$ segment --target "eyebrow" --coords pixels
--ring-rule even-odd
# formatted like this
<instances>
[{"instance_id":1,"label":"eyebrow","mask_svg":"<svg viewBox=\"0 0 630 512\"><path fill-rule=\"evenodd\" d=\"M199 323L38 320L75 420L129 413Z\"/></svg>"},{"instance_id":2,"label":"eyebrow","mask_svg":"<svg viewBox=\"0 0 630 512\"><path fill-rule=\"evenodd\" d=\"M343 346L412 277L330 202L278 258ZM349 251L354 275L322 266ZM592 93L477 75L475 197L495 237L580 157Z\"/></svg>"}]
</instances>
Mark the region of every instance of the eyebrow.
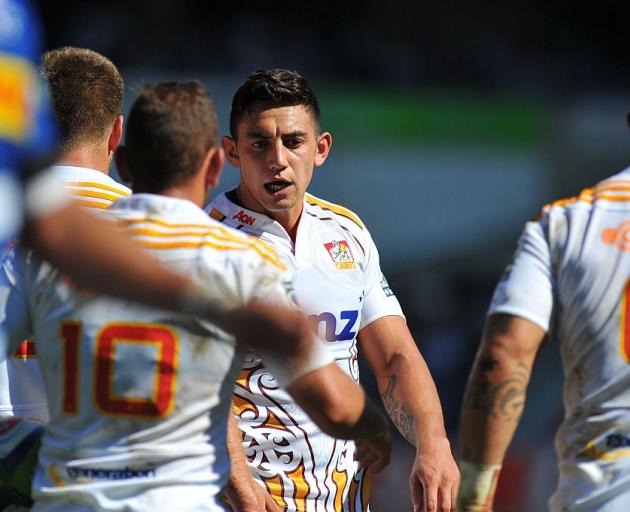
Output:
<instances>
[{"instance_id":1,"label":"eyebrow","mask_svg":"<svg viewBox=\"0 0 630 512\"><path fill-rule=\"evenodd\" d=\"M271 139L272 135L256 131L251 131L246 134L248 138L263 139ZM282 138L292 137L307 136L308 132L300 130L296 130L291 132L282 134Z\"/></svg>"},{"instance_id":2,"label":"eyebrow","mask_svg":"<svg viewBox=\"0 0 630 512\"><path fill-rule=\"evenodd\" d=\"M251 131L246 133L247 137L251 138L264 139L270 139L271 137L270 135L255 131Z\"/></svg>"}]
</instances>

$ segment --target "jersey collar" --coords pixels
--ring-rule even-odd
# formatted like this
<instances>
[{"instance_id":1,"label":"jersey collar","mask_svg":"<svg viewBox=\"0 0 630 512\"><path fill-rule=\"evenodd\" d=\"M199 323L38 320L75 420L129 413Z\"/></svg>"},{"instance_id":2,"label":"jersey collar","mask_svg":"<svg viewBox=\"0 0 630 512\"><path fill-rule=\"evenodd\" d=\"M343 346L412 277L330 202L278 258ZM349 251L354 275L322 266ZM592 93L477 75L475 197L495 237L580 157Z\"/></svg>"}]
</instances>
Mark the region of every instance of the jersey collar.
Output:
<instances>
[{"instance_id":1,"label":"jersey collar","mask_svg":"<svg viewBox=\"0 0 630 512\"><path fill-rule=\"evenodd\" d=\"M234 190L218 195L207 210L208 214L215 219L247 232L260 234L264 232L283 237L288 237L286 230L277 222L268 216L264 214L250 210L237 204Z\"/></svg>"}]
</instances>

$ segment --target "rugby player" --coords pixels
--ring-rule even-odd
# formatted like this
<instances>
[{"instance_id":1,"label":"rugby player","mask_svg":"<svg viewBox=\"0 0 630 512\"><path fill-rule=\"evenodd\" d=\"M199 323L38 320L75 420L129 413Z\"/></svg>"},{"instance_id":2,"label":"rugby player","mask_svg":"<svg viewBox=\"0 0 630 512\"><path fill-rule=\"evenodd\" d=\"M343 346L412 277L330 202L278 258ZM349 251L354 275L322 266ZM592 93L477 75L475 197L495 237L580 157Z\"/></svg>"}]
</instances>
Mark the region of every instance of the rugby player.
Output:
<instances>
[{"instance_id":1,"label":"rugby player","mask_svg":"<svg viewBox=\"0 0 630 512\"><path fill-rule=\"evenodd\" d=\"M53 166L52 171L36 172L54 151L56 143L52 120L47 117L47 102L36 105L34 100L47 97L37 91L38 82L35 64L37 59L36 21L20 1L0 4L6 11L5 22L15 21L15 28L23 31L22 38L15 38L21 45L0 50L0 72L5 84L13 85L17 96L0 95L0 110L14 114L3 118L0 124L0 160L3 176L10 177L20 169L31 169L26 175L27 219L22 241L58 265L79 284L143 301L162 307L190 311L221 321L226 330L245 336L268 329L277 331L277 336L293 344L299 339L295 326L303 320L287 315L280 316L276 307L260 303L243 310L223 311L223 306L202 287L191 284L188 278L168 272L153 260L144 256L120 234L113 231L109 225L83 213L68 200L73 195L81 206L94 210L105 208L114 200L129 194L129 190L107 176L110 160L122 134L122 78L112 63L102 56L85 49L65 48L52 51L45 55L44 74L48 81L62 137L61 165ZM0 415L4 418L14 415L44 422L48 415L38 367L34 359L35 345L28 340L20 346L7 363L0 363ZM0 456L8 455L18 466L3 467L9 481L12 469L23 471L30 458L16 458L18 453L10 453L21 428L8 421L0 439ZM17 220L12 221L20 205L10 208L19 191L19 184L5 179L1 190L7 197L2 203L2 228L9 235L17 232ZM28 503L28 476L20 484L21 503ZM3 303L12 285L3 273L2 288ZM60 182L72 193L70 197L60 194ZM7 320L7 312L3 305L0 315L4 324ZM4 487L1 492L0 505L5 502ZM15 488L8 498L13 501Z\"/></svg>"},{"instance_id":2,"label":"rugby player","mask_svg":"<svg viewBox=\"0 0 630 512\"><path fill-rule=\"evenodd\" d=\"M544 207L539 217L526 223L513 260L495 289L479 349L467 387L461 415L461 460L462 482L458 502L459 511L491 511L496 487L505 453L521 417L532 367L540 346L548 333L557 339L564 369L564 419L556 435L556 446L560 476L557 489L549 503L550 511L616 512L629 509L630 499L628 446L630 442L630 351L629 309L630 247L628 243L630 209L630 170L626 169L571 198L558 201Z\"/></svg>"},{"instance_id":3,"label":"rugby player","mask_svg":"<svg viewBox=\"0 0 630 512\"><path fill-rule=\"evenodd\" d=\"M0 3L0 17L3 23L0 35L0 81L3 88L0 95L0 246L4 248L9 240L19 235L22 243L36 250L38 254L59 268L81 286L162 308L196 313L218 321L231 332L246 335L265 325L268 329L277 329L278 336L294 339L291 321L269 315L275 309L267 305L250 306L246 310L226 311L207 293L205 287L197 286L184 276L168 271L138 250L124 235L113 230L109 224L86 214L63 192L54 173L42 171L55 153L57 140L55 125L49 104L37 77L37 66L40 59L41 37L39 21L27 0L6 0ZM6 341L0 328L0 355L5 353Z\"/></svg>"},{"instance_id":4,"label":"rugby player","mask_svg":"<svg viewBox=\"0 0 630 512\"><path fill-rule=\"evenodd\" d=\"M53 166L52 171L79 204L97 212L109 206L113 201L130 195L130 190L108 176L113 153L117 148L122 137L122 111L124 84L122 77L111 61L99 54L87 49L67 47L48 51L43 57L43 74L46 79L60 135L61 152L58 159L60 163ZM47 422L47 410L44 391L36 359L36 350L34 340L30 339L24 341L15 353L0 365L0 417L14 416ZM21 251L18 246L11 251Z\"/></svg>"},{"instance_id":5,"label":"rugby player","mask_svg":"<svg viewBox=\"0 0 630 512\"><path fill-rule=\"evenodd\" d=\"M441 408L434 383L409 331L398 302L380 269L378 252L365 225L356 214L343 207L306 193L314 168L325 163L332 143L331 133L320 130L320 112L317 99L307 81L295 71L278 69L253 72L234 94L230 117L230 136L223 137L222 144L229 162L241 171L239 187L217 197L207 208L210 217L257 237L273 246L296 275L296 294L299 305L312 320L339 366L358 382L357 344L375 373L386 410L402 435L417 448L410 481L414 511L454 509L459 476L444 429ZM290 397L273 383L272 377L254 354L247 357L235 388L235 409L249 469L283 510L323 510L327 511L368 510L371 474L353 460L355 443L338 441L319 431ZM242 498L242 507L261 507L261 503L250 504L251 475L236 453L231 493ZM274 436L265 435L273 428Z\"/></svg>"},{"instance_id":6,"label":"rugby player","mask_svg":"<svg viewBox=\"0 0 630 512\"><path fill-rule=\"evenodd\" d=\"M50 413L39 455L39 463L34 482L35 511L98 510L225 510L217 496L229 477L226 435L233 383L241 363L235 339L217 325L199 318L153 309L79 290L53 268L34 259L24 258L2 265L13 287L7 307L9 339L18 339L29 331L35 334ZM132 179L134 194L113 204L109 211L124 231L165 265L205 284L224 308L243 308L252 301L269 301L285 308L281 314L292 319L296 343L287 346L287 339L269 338L264 330L239 339L261 350L276 378L327 433L343 438L364 438L368 448L364 457L384 466L389 458L389 443L385 424L359 387L335 365L328 351L314 336L306 319L287 309L291 304L291 283L285 267L273 249L255 239L225 228L200 210L209 189L218 183L224 155L215 145L217 126L213 106L199 82L169 82L143 88L130 111L125 147L118 159L121 174ZM283 357L273 356L271 352L282 352Z\"/></svg>"}]
</instances>

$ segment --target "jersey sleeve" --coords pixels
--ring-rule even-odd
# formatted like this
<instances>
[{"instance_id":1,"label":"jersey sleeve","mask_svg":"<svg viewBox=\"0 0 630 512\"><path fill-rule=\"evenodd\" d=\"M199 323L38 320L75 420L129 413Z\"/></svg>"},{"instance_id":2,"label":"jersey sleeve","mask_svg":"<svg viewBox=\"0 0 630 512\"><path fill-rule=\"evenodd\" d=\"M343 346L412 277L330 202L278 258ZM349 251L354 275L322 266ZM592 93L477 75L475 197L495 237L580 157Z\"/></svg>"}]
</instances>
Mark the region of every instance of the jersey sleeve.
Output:
<instances>
[{"instance_id":1,"label":"jersey sleeve","mask_svg":"<svg viewBox=\"0 0 630 512\"><path fill-rule=\"evenodd\" d=\"M381 270L378 251L368 231L365 228L364 232L366 236L366 261L364 270L365 276L365 284L360 329L381 318L387 316L399 316L404 317L401 307L398 301Z\"/></svg>"},{"instance_id":2,"label":"jersey sleeve","mask_svg":"<svg viewBox=\"0 0 630 512\"><path fill-rule=\"evenodd\" d=\"M8 349L12 351L17 348L22 341L32 335L29 304L27 298L26 283L24 272L23 249L14 247L4 255L0 269L0 329L4 330L8 344ZM6 354L2 353L0 357L5 358Z\"/></svg>"},{"instance_id":3,"label":"jersey sleeve","mask_svg":"<svg viewBox=\"0 0 630 512\"><path fill-rule=\"evenodd\" d=\"M487 315L503 313L521 317L538 325L547 333L549 329L554 300L555 286L548 235L548 220L544 218L539 221L531 221L527 223L521 236L512 262L507 268L501 280L497 285Z\"/></svg>"}]
</instances>

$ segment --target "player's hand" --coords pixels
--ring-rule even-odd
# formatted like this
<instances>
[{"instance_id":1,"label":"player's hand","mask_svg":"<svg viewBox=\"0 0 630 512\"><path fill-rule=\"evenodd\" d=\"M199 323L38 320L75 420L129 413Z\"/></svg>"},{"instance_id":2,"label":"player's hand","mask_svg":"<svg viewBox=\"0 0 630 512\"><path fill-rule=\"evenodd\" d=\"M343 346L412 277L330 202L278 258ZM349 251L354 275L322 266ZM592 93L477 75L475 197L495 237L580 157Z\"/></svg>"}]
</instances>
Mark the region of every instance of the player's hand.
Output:
<instances>
[{"instance_id":1,"label":"player's hand","mask_svg":"<svg viewBox=\"0 0 630 512\"><path fill-rule=\"evenodd\" d=\"M223 502L231 512L260 512L263 510L267 512L264 499L258 492L259 486L252 482L249 492L242 492L242 489L238 490L230 483L226 485L221 496Z\"/></svg>"},{"instance_id":2,"label":"player's hand","mask_svg":"<svg viewBox=\"0 0 630 512\"><path fill-rule=\"evenodd\" d=\"M260 503L264 503L264 512L282 512L282 509L278 505L270 494L264 489L260 486L256 484L256 492L258 496Z\"/></svg>"},{"instance_id":3,"label":"player's hand","mask_svg":"<svg viewBox=\"0 0 630 512\"><path fill-rule=\"evenodd\" d=\"M434 512L441 511L455 512L457 494L459 486L460 477L458 468L453 458L448 440L444 435L421 444L417 451L409 481L414 512Z\"/></svg>"},{"instance_id":4,"label":"player's hand","mask_svg":"<svg viewBox=\"0 0 630 512\"><path fill-rule=\"evenodd\" d=\"M354 460L358 461L361 467L368 468L371 473L381 472L390 462L391 450L391 439L387 430L383 430L380 434L371 438L358 440L355 441L356 448L355 449Z\"/></svg>"}]
</instances>

